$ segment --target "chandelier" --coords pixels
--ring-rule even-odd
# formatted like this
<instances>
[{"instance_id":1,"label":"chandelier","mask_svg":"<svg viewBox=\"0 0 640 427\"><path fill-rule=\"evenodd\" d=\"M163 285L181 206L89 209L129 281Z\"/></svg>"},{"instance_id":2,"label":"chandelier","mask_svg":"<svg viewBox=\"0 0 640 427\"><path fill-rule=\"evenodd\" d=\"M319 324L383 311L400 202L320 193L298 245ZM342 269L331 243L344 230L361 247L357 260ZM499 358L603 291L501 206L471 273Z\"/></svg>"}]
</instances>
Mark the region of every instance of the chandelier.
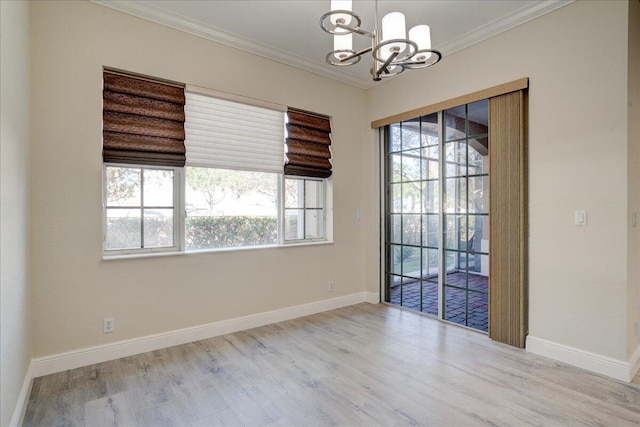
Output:
<instances>
[{"instance_id":1,"label":"chandelier","mask_svg":"<svg viewBox=\"0 0 640 427\"><path fill-rule=\"evenodd\" d=\"M361 20L359 16L351 10L352 0L331 0L331 11L324 14L320 19L320 26L326 32L334 36L334 50L327 54L326 61L330 64L336 66L349 66L358 63L364 54L371 52L373 60L373 65L370 71L374 81L379 81L383 78L398 75L406 69L415 69L426 68L439 62L442 56L440 52L431 48L431 42L430 29L428 25L417 25L410 29L407 36L404 13L398 12L392 12L385 15L381 22L381 32L378 28L378 9L376 0L374 30L370 32L360 28ZM352 41L353 33L371 38L372 42L370 47L357 52L353 50Z\"/></svg>"}]
</instances>

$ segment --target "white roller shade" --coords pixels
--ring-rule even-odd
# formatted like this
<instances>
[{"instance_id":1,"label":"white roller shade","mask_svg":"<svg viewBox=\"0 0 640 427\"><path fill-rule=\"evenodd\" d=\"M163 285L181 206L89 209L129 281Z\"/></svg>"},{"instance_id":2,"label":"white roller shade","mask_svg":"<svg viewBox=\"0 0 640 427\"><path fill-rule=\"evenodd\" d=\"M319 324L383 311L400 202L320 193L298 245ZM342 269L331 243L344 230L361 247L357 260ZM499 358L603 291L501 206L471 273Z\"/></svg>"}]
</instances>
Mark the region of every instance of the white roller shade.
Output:
<instances>
[{"instance_id":1,"label":"white roller shade","mask_svg":"<svg viewBox=\"0 0 640 427\"><path fill-rule=\"evenodd\" d=\"M187 90L185 108L186 119L185 126L186 165L191 166L282 173L284 166L284 112L192 92Z\"/></svg>"}]
</instances>

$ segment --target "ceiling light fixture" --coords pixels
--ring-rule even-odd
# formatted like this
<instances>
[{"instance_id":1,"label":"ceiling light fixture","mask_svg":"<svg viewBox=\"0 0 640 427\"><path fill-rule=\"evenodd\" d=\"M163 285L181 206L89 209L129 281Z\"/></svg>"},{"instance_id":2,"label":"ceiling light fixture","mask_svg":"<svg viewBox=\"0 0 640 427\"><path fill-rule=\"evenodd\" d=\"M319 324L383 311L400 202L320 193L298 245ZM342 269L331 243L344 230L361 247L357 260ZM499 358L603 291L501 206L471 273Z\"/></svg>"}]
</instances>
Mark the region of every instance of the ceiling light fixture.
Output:
<instances>
[{"instance_id":1,"label":"ceiling light fixture","mask_svg":"<svg viewBox=\"0 0 640 427\"><path fill-rule=\"evenodd\" d=\"M320 19L320 26L326 32L334 36L334 50L327 54L326 61L330 64L336 66L346 66L353 65L359 62L363 54L371 52L373 59L373 64L371 71L374 81L379 81L383 78L398 75L406 69L415 69L426 68L439 62L442 57L440 52L431 48L430 29L428 25L417 25L410 29L407 36L404 13L392 12L383 17L381 23L382 32L378 30L378 5L375 1L375 20L373 33L360 28L361 20L359 16L352 11L352 0L331 0L331 11L324 14ZM372 46L357 52L353 50L352 41L353 32L372 39Z\"/></svg>"}]
</instances>

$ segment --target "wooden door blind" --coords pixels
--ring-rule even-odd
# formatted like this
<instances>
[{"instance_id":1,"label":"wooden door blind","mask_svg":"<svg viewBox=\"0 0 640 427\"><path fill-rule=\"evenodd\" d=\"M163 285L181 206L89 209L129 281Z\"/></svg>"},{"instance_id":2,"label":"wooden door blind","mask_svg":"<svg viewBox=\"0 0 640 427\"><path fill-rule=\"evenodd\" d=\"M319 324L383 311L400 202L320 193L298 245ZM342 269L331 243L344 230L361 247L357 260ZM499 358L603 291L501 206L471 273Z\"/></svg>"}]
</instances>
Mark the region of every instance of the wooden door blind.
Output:
<instances>
[{"instance_id":1,"label":"wooden door blind","mask_svg":"<svg viewBox=\"0 0 640 427\"><path fill-rule=\"evenodd\" d=\"M490 200L490 299L489 338L524 349L528 326L528 249L527 136L527 91L520 90L490 98L489 102L490 176L491 195Z\"/></svg>"},{"instance_id":2,"label":"wooden door blind","mask_svg":"<svg viewBox=\"0 0 640 427\"><path fill-rule=\"evenodd\" d=\"M287 149L286 155L287 159L284 168L285 175L327 178L332 175L331 150L331 123L329 117L294 109L288 108L287 113L288 117L286 145Z\"/></svg>"},{"instance_id":3,"label":"wooden door blind","mask_svg":"<svg viewBox=\"0 0 640 427\"><path fill-rule=\"evenodd\" d=\"M105 162L182 167L185 163L184 126L185 117L184 108L185 100L184 87L174 85L146 78L133 77L105 70L103 74L103 161Z\"/></svg>"}]
</instances>

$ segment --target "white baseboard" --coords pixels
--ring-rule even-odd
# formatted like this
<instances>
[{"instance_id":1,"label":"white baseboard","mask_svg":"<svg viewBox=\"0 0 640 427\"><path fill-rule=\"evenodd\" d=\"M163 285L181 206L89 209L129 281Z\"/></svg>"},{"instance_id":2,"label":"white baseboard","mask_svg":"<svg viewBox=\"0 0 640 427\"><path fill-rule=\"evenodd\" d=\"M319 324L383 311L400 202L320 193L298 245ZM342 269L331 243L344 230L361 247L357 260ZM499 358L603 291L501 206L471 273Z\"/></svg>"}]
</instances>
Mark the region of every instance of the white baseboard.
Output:
<instances>
[{"instance_id":1,"label":"white baseboard","mask_svg":"<svg viewBox=\"0 0 640 427\"><path fill-rule=\"evenodd\" d=\"M33 382L33 363L30 363L25 376L11 420L9 426L12 427L17 427L22 425L27 407Z\"/></svg>"},{"instance_id":2,"label":"white baseboard","mask_svg":"<svg viewBox=\"0 0 640 427\"><path fill-rule=\"evenodd\" d=\"M371 304L376 304L380 303L380 293L378 292L365 292L365 301Z\"/></svg>"},{"instance_id":3,"label":"white baseboard","mask_svg":"<svg viewBox=\"0 0 640 427\"><path fill-rule=\"evenodd\" d=\"M635 376L640 370L640 346L639 344L629 361L629 363L631 367L630 376L632 380Z\"/></svg>"},{"instance_id":4,"label":"white baseboard","mask_svg":"<svg viewBox=\"0 0 640 427\"><path fill-rule=\"evenodd\" d=\"M32 377L37 377L146 352L249 329L343 307L375 299L375 303L379 302L379 298L371 296L367 291L348 295L257 314L156 334L52 355L32 359Z\"/></svg>"},{"instance_id":5,"label":"white baseboard","mask_svg":"<svg viewBox=\"0 0 640 427\"><path fill-rule=\"evenodd\" d=\"M574 366L616 379L625 382L630 382L634 375L632 366L636 365L636 370L638 369L640 354L640 350L635 353L636 362L633 362L633 358L629 361L624 361L604 356L546 340L531 336L527 336L526 343L526 351L553 359Z\"/></svg>"}]
</instances>

